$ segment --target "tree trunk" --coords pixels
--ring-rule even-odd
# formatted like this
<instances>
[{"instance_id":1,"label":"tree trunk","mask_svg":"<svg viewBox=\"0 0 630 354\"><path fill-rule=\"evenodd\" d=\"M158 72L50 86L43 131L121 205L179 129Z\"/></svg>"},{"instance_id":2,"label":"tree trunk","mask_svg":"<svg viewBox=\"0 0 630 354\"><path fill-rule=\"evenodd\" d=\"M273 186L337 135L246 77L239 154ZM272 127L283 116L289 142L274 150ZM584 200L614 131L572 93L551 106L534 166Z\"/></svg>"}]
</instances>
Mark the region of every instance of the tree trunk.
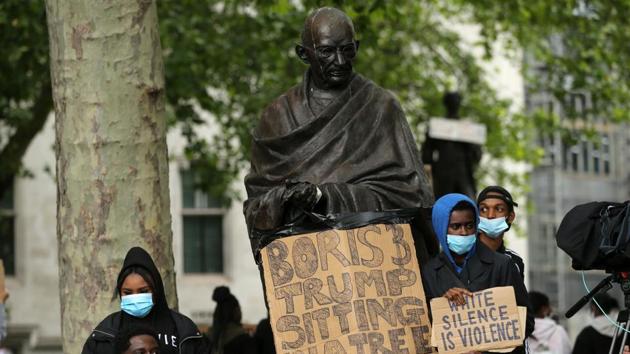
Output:
<instances>
[{"instance_id":1,"label":"tree trunk","mask_svg":"<svg viewBox=\"0 0 630 354\"><path fill-rule=\"evenodd\" d=\"M62 330L64 353L79 353L91 330L108 314L119 309L118 300L112 301L117 276L127 250L134 245L141 245L152 255L162 275L169 304L174 308L177 302L174 268L169 200L163 63L159 39L156 5L152 0L120 0L98 1L72 0L46 0L50 44L52 83L56 120L57 226Z\"/></svg>"}]
</instances>

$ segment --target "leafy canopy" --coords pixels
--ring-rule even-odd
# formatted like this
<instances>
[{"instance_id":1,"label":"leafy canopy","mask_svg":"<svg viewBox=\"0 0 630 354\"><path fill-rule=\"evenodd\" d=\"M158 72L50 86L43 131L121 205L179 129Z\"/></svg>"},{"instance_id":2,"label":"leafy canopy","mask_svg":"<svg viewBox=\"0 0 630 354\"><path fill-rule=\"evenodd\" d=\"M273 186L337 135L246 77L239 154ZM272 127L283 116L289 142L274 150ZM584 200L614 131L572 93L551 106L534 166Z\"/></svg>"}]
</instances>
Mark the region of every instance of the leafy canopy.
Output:
<instances>
[{"instance_id":1,"label":"leafy canopy","mask_svg":"<svg viewBox=\"0 0 630 354\"><path fill-rule=\"evenodd\" d=\"M486 151L496 158L508 156L517 160L536 162L540 153L531 143L534 130L558 131L566 128L552 112L508 113L509 102L499 99L486 81L478 60L461 48L461 40L447 23L467 22L481 25L481 43L491 57L494 42L502 41L515 50L524 48L538 69L542 68L545 74L528 77L529 89L549 91L564 106L568 118L603 117L617 121L629 121L630 73L624 69L630 58L628 20L630 1L580 0L516 0L494 1L472 0L363 1L267 0L166 0L158 2L162 43L165 57L170 124L181 129L188 141L186 156L194 167L203 172L199 179L214 195L229 199L236 196L230 187L248 163L249 134L264 106L277 96L299 82L306 67L293 55L293 47L299 40L303 20L312 9L322 6L337 6L353 17L361 45L356 70L398 95L413 128L422 136L422 127L428 117L444 114L441 102L443 91L456 88L465 95L461 115L488 124L489 136ZM0 57L0 197L10 187L12 179L20 170L20 161L30 141L41 128L51 109L48 51L44 4L40 1L5 0L0 3L0 42L4 54ZM585 112L572 111L567 94L581 90L591 92L594 104ZM200 110L210 112L217 133L210 138L198 135L196 127L204 123ZM504 171L491 169L497 176L507 178ZM525 73L539 72L527 66Z\"/></svg>"},{"instance_id":2,"label":"leafy canopy","mask_svg":"<svg viewBox=\"0 0 630 354\"><path fill-rule=\"evenodd\" d=\"M162 43L165 53L168 98L173 107L173 123L181 127L189 142L186 152L193 166L202 167L205 172L200 179L216 196L230 190L229 185L247 165L250 140L249 134L263 108L276 97L300 81L306 66L298 60L292 49L299 41L304 19L315 7L336 5L352 17L361 44L356 65L357 71L398 95L412 126L420 137L424 123L430 116L444 116L441 98L445 91L455 89L463 93L464 99L461 115L485 123L489 129L487 151L496 157L510 156L520 160L531 160L535 155L528 142L529 120L522 116L508 117L509 102L499 99L484 78L484 73L475 57L461 48L459 35L448 28L443 19L453 15L459 7L444 6L441 1L338 1L328 2L308 0L302 1L160 1L159 8ZM212 113L213 122L221 128L209 142L196 134L194 127L202 122L197 107Z\"/></svg>"},{"instance_id":3,"label":"leafy canopy","mask_svg":"<svg viewBox=\"0 0 630 354\"><path fill-rule=\"evenodd\" d=\"M630 36L629 25L630 1L582 0L560 0L556 1L532 0L485 1L481 0L458 0L471 20L482 25L483 40L486 46L503 38L509 45L524 47L528 54L526 72L529 76L530 90L547 92L560 107L561 116L567 120L563 123L554 112L537 112L538 128L546 132L561 130L568 135L575 136L594 129L596 123L604 121L616 123L627 122L630 118L630 73L627 69L627 64L630 60ZM584 108L575 107L574 94L584 94L589 97ZM574 129L578 122L581 129Z\"/></svg>"}]
</instances>

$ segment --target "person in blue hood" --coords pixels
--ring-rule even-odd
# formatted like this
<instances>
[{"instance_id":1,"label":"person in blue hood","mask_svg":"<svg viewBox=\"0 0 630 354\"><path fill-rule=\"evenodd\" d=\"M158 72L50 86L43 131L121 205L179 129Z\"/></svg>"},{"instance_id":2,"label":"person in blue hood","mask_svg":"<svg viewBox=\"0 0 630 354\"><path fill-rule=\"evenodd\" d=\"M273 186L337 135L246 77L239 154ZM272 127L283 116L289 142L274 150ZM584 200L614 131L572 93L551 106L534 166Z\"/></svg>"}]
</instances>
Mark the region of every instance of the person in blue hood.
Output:
<instances>
[{"instance_id":1,"label":"person in blue hood","mask_svg":"<svg viewBox=\"0 0 630 354\"><path fill-rule=\"evenodd\" d=\"M442 249L441 253L431 259L422 269L422 278L427 302L436 297L445 297L458 304L465 304L467 296L471 296L475 292L494 287L505 286L513 286L517 305L529 307L526 289L518 271L508 256L494 252L477 239L477 235L479 220L479 213L475 202L463 194L452 193L444 196L437 200L433 207L432 216L433 229ZM526 337L530 335L534 328L534 320L533 313L528 309L526 325ZM524 353L524 347L518 347L512 353Z\"/></svg>"}]
</instances>

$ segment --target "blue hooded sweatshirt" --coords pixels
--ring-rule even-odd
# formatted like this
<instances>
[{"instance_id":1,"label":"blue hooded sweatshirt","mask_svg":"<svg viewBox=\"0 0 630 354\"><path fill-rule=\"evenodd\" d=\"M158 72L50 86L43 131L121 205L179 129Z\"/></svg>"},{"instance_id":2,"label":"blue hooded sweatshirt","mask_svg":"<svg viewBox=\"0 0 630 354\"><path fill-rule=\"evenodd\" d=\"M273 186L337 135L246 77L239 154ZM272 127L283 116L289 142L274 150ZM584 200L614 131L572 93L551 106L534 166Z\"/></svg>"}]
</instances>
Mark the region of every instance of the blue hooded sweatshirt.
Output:
<instances>
[{"instance_id":1,"label":"blue hooded sweatshirt","mask_svg":"<svg viewBox=\"0 0 630 354\"><path fill-rule=\"evenodd\" d=\"M443 196L436 201L433 207L432 214L432 222L434 231L442 248L443 251L458 274L462 272L462 267L458 266L454 260L447 243L447 234L450 215L455 205L462 201L469 203L475 211L476 229L477 229L479 222L479 213L475 202L465 195L457 193L452 193ZM476 251L476 243L468 253L463 264L465 265L467 261Z\"/></svg>"}]
</instances>

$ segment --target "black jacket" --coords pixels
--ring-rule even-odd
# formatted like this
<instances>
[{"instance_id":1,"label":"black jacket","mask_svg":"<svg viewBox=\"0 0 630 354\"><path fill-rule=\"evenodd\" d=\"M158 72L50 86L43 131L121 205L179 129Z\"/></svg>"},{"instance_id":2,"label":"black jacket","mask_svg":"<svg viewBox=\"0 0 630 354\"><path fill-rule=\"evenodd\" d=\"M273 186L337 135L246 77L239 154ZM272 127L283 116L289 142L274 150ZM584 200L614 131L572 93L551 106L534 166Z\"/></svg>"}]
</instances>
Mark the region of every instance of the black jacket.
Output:
<instances>
[{"instance_id":1,"label":"black jacket","mask_svg":"<svg viewBox=\"0 0 630 354\"><path fill-rule=\"evenodd\" d=\"M587 326L578 335L575 342L572 353L575 354L608 354L613 338L600 333L592 326ZM617 339L612 353L619 353L620 345L623 339L623 332ZM626 345L630 344L630 334L626 341Z\"/></svg>"},{"instance_id":2,"label":"black jacket","mask_svg":"<svg viewBox=\"0 0 630 354\"><path fill-rule=\"evenodd\" d=\"M529 304L527 291L520 275L509 257L491 250L478 240L475 253L468 260L461 273L458 275L443 252L431 259L422 269L422 279L427 302L433 298L442 296L452 287L463 287L474 292L494 287L505 286L512 286L514 289L517 305L528 307L525 333L527 338L534 330L534 316ZM523 347L519 347L514 353L523 352Z\"/></svg>"},{"instance_id":3,"label":"black jacket","mask_svg":"<svg viewBox=\"0 0 630 354\"><path fill-rule=\"evenodd\" d=\"M255 339L247 333L242 333L242 334L230 340L223 348L223 354L259 354L259 353Z\"/></svg>"},{"instance_id":4,"label":"black jacket","mask_svg":"<svg viewBox=\"0 0 630 354\"><path fill-rule=\"evenodd\" d=\"M266 319L261 320L257 326L254 337L256 341L259 354L276 354L272 329L269 318L264 318Z\"/></svg>"},{"instance_id":5,"label":"black jacket","mask_svg":"<svg viewBox=\"0 0 630 354\"><path fill-rule=\"evenodd\" d=\"M82 354L119 354L114 352L114 349L116 337L119 331L118 328L122 315L120 311L109 315L95 328L83 347ZM199 354L207 352L206 341L197 328L197 326L187 317L175 311L170 310L173 321L179 335L178 351L182 354Z\"/></svg>"},{"instance_id":6,"label":"black jacket","mask_svg":"<svg viewBox=\"0 0 630 354\"><path fill-rule=\"evenodd\" d=\"M524 262L521 256L519 255L514 251L505 247L504 243L502 243L500 247L497 250L497 252L504 254L510 257L514 264L517 268L522 278L524 279L525 270L524 267Z\"/></svg>"},{"instance_id":7,"label":"black jacket","mask_svg":"<svg viewBox=\"0 0 630 354\"><path fill-rule=\"evenodd\" d=\"M114 352L117 335L126 329L138 325L149 326L160 335L160 350L164 353L171 353L176 352L190 354L202 353L207 350L204 339L199 332L195 324L187 317L173 310L169 309L161 276L149 253L140 247L133 247L127 253L117 280L116 291L120 295L123 282L129 273L138 273L143 272L151 278L152 290L154 305L149 314L144 318L137 318L120 311L109 315L96 327L85 344L81 354L119 354Z\"/></svg>"}]
</instances>

